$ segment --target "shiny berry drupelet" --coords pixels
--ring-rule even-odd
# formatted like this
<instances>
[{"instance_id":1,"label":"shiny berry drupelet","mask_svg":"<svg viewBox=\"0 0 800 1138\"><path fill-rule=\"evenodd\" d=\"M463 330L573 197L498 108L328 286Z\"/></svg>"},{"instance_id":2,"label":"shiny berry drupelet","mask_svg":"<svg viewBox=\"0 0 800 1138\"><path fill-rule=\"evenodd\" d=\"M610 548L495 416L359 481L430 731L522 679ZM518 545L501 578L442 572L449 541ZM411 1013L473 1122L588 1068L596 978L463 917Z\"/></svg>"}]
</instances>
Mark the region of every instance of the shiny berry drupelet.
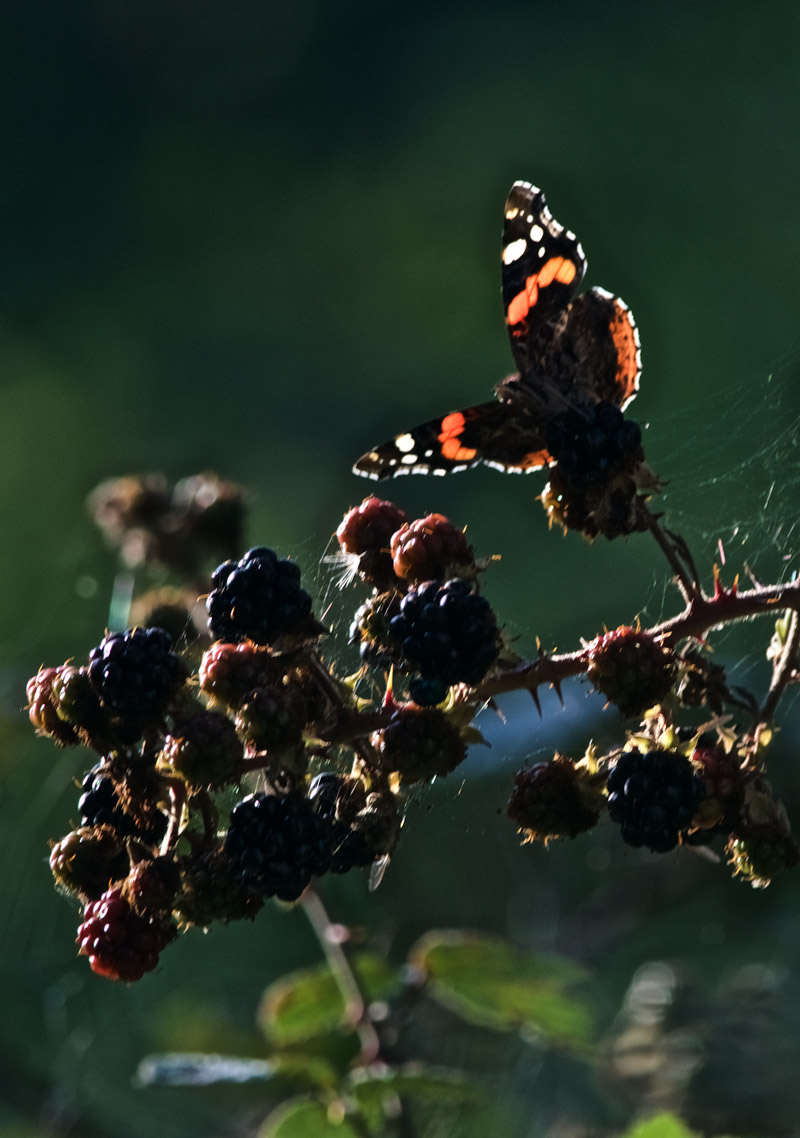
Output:
<instances>
[{"instance_id":1,"label":"shiny berry drupelet","mask_svg":"<svg viewBox=\"0 0 800 1138\"><path fill-rule=\"evenodd\" d=\"M86 907L77 937L80 955L86 955L93 971L107 978L129 982L137 981L147 972L156 967L161 952L174 936L174 928L164 922L149 920L138 915L123 896L118 886L107 891L97 900Z\"/></svg>"},{"instance_id":2,"label":"shiny berry drupelet","mask_svg":"<svg viewBox=\"0 0 800 1138\"><path fill-rule=\"evenodd\" d=\"M218 567L212 577L213 588L206 601L209 631L214 639L235 642L249 639L259 644L272 644L281 634L298 629L311 614L311 597L300 585L300 570L296 563L278 558L274 551L265 547L256 547L247 552L238 562L228 561Z\"/></svg>"},{"instance_id":3,"label":"shiny berry drupelet","mask_svg":"<svg viewBox=\"0 0 800 1138\"><path fill-rule=\"evenodd\" d=\"M178 656L171 651L172 641L168 633L156 626L108 634L100 644L90 652L88 673L92 686L110 715L128 725L142 725L161 717L171 696L185 676L185 670Z\"/></svg>"},{"instance_id":4,"label":"shiny berry drupelet","mask_svg":"<svg viewBox=\"0 0 800 1138\"><path fill-rule=\"evenodd\" d=\"M225 841L225 850L243 884L259 890L265 896L275 896L284 901L296 901L313 877L324 874L331 866L331 828L326 820L318 816L306 799L295 793L282 797L259 793L248 796L234 807Z\"/></svg>"},{"instance_id":5,"label":"shiny berry drupelet","mask_svg":"<svg viewBox=\"0 0 800 1138\"><path fill-rule=\"evenodd\" d=\"M465 580L456 578L445 582L429 581L409 590L401 602L399 612L389 623L390 634L410 667L427 679L440 680L447 684L462 682L475 685L483 678L499 654L499 635L495 618L488 602L473 590Z\"/></svg>"},{"instance_id":6,"label":"shiny berry drupelet","mask_svg":"<svg viewBox=\"0 0 800 1138\"><path fill-rule=\"evenodd\" d=\"M703 799L705 790L703 780L686 757L673 751L654 751L646 753L633 749L621 754L608 776L608 812L612 820L620 826L623 839L627 844L637 847L644 846L656 852L667 852L678 844L680 832L689 826Z\"/></svg>"},{"instance_id":7,"label":"shiny berry drupelet","mask_svg":"<svg viewBox=\"0 0 800 1138\"><path fill-rule=\"evenodd\" d=\"M553 417L548 424L546 435L547 448L557 463L560 474L571 490L583 494L589 487L602 484L632 456L638 451L641 445L641 430L638 424L625 418L619 408L608 402L600 402L581 410L571 408Z\"/></svg>"}]
</instances>

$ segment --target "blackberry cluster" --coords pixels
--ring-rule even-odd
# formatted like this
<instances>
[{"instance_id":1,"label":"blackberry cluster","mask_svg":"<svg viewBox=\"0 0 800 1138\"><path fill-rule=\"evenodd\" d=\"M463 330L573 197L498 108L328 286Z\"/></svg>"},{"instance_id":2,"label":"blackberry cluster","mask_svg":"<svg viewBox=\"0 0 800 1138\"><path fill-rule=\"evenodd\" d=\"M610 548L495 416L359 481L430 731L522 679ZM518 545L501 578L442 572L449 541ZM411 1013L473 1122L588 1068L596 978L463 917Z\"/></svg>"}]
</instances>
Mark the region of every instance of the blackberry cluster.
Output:
<instances>
[{"instance_id":1,"label":"blackberry cluster","mask_svg":"<svg viewBox=\"0 0 800 1138\"><path fill-rule=\"evenodd\" d=\"M225 850L243 884L259 890L264 896L275 896L284 901L296 901L314 877L322 875L329 869L331 860L331 832L329 824L313 810L307 800L296 794L281 796L258 793L246 797L233 809L229 828L225 840Z\"/></svg>"},{"instance_id":2,"label":"blackberry cluster","mask_svg":"<svg viewBox=\"0 0 800 1138\"><path fill-rule=\"evenodd\" d=\"M574 493L584 494L590 487L604 484L611 474L620 468L641 446L641 430L638 424L626 419L619 408L609 402L600 402L581 410L571 408L555 416L548 424L546 434L547 449L556 461L562 478Z\"/></svg>"},{"instance_id":3,"label":"blackberry cluster","mask_svg":"<svg viewBox=\"0 0 800 1138\"><path fill-rule=\"evenodd\" d=\"M654 751L646 753L634 749L622 753L608 776L608 812L612 820L620 826L623 840L634 848L644 846L656 852L667 852L678 844L680 833L689 826L704 796L705 789L702 777L696 773L690 761L679 753L670 751Z\"/></svg>"},{"instance_id":4,"label":"blackberry cluster","mask_svg":"<svg viewBox=\"0 0 800 1138\"><path fill-rule=\"evenodd\" d=\"M483 678L499 654L499 636L495 617L488 602L471 588L467 581L456 578L443 582L429 581L409 590L400 603L399 613L389 621L389 634L399 646L406 661L426 679L439 680L447 684L458 683L476 684Z\"/></svg>"},{"instance_id":5,"label":"blackberry cluster","mask_svg":"<svg viewBox=\"0 0 800 1138\"><path fill-rule=\"evenodd\" d=\"M90 681L102 704L113 718L134 732L162 715L170 698L185 676L185 670L178 656L173 653L171 637L161 628L151 627L111 633L90 653L88 671Z\"/></svg>"},{"instance_id":6,"label":"blackberry cluster","mask_svg":"<svg viewBox=\"0 0 800 1138\"><path fill-rule=\"evenodd\" d=\"M238 562L226 561L217 568L212 576L213 588L206 601L209 629L214 640L237 642L248 639L260 644L272 644L281 634L300 629L310 616L312 603L309 595L300 585L300 570L296 563L278 557L270 548L256 547L247 552Z\"/></svg>"}]
</instances>

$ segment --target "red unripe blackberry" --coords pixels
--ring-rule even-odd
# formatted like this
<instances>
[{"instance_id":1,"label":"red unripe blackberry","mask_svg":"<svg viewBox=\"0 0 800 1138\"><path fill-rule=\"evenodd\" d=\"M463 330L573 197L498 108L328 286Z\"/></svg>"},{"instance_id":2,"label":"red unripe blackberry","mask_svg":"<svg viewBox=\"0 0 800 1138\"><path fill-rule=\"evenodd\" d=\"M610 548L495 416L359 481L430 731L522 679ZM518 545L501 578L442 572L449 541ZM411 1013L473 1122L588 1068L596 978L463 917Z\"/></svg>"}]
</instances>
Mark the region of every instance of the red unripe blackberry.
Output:
<instances>
[{"instance_id":1,"label":"red unripe blackberry","mask_svg":"<svg viewBox=\"0 0 800 1138\"><path fill-rule=\"evenodd\" d=\"M108 634L100 644L90 652L88 670L90 680L103 706L112 717L134 733L162 716L170 699L186 678L186 671L179 657L173 653L171 636L162 629L153 626Z\"/></svg>"},{"instance_id":2,"label":"red unripe blackberry","mask_svg":"<svg viewBox=\"0 0 800 1138\"><path fill-rule=\"evenodd\" d=\"M495 617L487 601L472 589L466 580L455 578L442 583L430 581L410 589L401 601L399 613L389 621L390 632L410 667L428 679L438 679L448 684L460 682L476 684L483 678L499 654L500 640Z\"/></svg>"},{"instance_id":3,"label":"red unripe blackberry","mask_svg":"<svg viewBox=\"0 0 800 1138\"><path fill-rule=\"evenodd\" d=\"M242 883L238 869L234 865L224 849L213 849L187 860L182 865L181 887L173 906L174 912L183 923L206 927L217 921L225 923L243 919L253 919L266 902L263 893Z\"/></svg>"},{"instance_id":4,"label":"red unripe blackberry","mask_svg":"<svg viewBox=\"0 0 800 1138\"><path fill-rule=\"evenodd\" d=\"M108 889L110 884L124 879L129 871L129 857L123 841L117 834L106 828L82 827L70 833L52 846L49 863L57 885L67 892L91 900L97 899Z\"/></svg>"},{"instance_id":5,"label":"red unripe blackberry","mask_svg":"<svg viewBox=\"0 0 800 1138\"><path fill-rule=\"evenodd\" d=\"M165 739L161 754L165 763L191 787L219 787L236 779L241 774L243 758L242 747L233 724L226 716L210 710L200 710L178 718Z\"/></svg>"},{"instance_id":6,"label":"red unripe blackberry","mask_svg":"<svg viewBox=\"0 0 800 1138\"><path fill-rule=\"evenodd\" d=\"M506 808L509 817L520 829L525 831L528 839L547 841L553 838L574 837L593 828L598 821L604 802L602 791L596 786L597 776L586 775L567 757L556 754L551 761L539 763L517 772L513 789Z\"/></svg>"},{"instance_id":7,"label":"red unripe blackberry","mask_svg":"<svg viewBox=\"0 0 800 1138\"><path fill-rule=\"evenodd\" d=\"M640 713L663 699L670 691L675 675L674 657L649 634L630 627L624 626L600 636L587 650L588 666L587 675L594 687L605 695L609 701L615 704L623 715Z\"/></svg>"},{"instance_id":8,"label":"red unripe blackberry","mask_svg":"<svg viewBox=\"0 0 800 1138\"><path fill-rule=\"evenodd\" d=\"M236 708L252 690L280 678L280 668L267 648L248 642L234 643L222 641L213 644L203 655L198 674L200 688L208 695L232 708Z\"/></svg>"},{"instance_id":9,"label":"red unripe blackberry","mask_svg":"<svg viewBox=\"0 0 800 1138\"><path fill-rule=\"evenodd\" d=\"M477 572L473 552L462 530L458 529L443 515L436 513L403 525L392 535L390 547L394 571L397 577L412 583L458 577L474 577Z\"/></svg>"},{"instance_id":10,"label":"red unripe blackberry","mask_svg":"<svg viewBox=\"0 0 800 1138\"><path fill-rule=\"evenodd\" d=\"M337 541L344 552L357 555L388 550L392 536L407 520L407 513L393 503L370 496L359 505L350 509L336 531Z\"/></svg>"},{"instance_id":11,"label":"red unripe blackberry","mask_svg":"<svg viewBox=\"0 0 800 1138\"><path fill-rule=\"evenodd\" d=\"M435 708L407 705L398 709L387 726L373 735L372 740L385 771L399 773L404 783L427 781L437 776L444 776L453 771L467 756L467 747L458 730L442 712Z\"/></svg>"},{"instance_id":12,"label":"red unripe blackberry","mask_svg":"<svg viewBox=\"0 0 800 1138\"><path fill-rule=\"evenodd\" d=\"M60 670L51 667L42 669L28 681L26 690L27 694L29 718L34 727L43 734L53 739L58 746L77 746L82 742L81 737L73 726L60 718L57 712L57 703L53 688Z\"/></svg>"},{"instance_id":13,"label":"red unripe blackberry","mask_svg":"<svg viewBox=\"0 0 800 1138\"><path fill-rule=\"evenodd\" d=\"M79 954L87 956L93 971L107 978L127 982L134 982L156 967L161 952L175 935L173 927L161 921L149 920L138 915L123 896L120 887L115 887L104 893L101 898L87 906L77 936Z\"/></svg>"},{"instance_id":14,"label":"red unripe blackberry","mask_svg":"<svg viewBox=\"0 0 800 1138\"><path fill-rule=\"evenodd\" d=\"M228 561L219 566L212 575L213 588L207 598L208 627L213 639L236 642L248 639L263 645L274 643L281 635L290 632L316 634L319 630L311 616L311 597L300 585L300 570L295 562L278 558L274 552L266 547L255 547L247 552L238 562Z\"/></svg>"},{"instance_id":15,"label":"red unripe blackberry","mask_svg":"<svg viewBox=\"0 0 800 1138\"><path fill-rule=\"evenodd\" d=\"M608 776L608 814L620 826L623 840L628 844L637 847L645 846L655 852L667 852L678 844L680 833L690 825L703 799L704 787L703 781L686 757L675 751L653 751L646 753L634 749L621 753Z\"/></svg>"},{"instance_id":16,"label":"red unripe blackberry","mask_svg":"<svg viewBox=\"0 0 800 1138\"><path fill-rule=\"evenodd\" d=\"M275 896L284 901L296 901L314 876L319 876L328 871L331 858L331 830L326 821L317 815L306 799L294 793L283 797L259 793L248 796L234 807L225 840L225 852L233 864L242 884L267 896Z\"/></svg>"}]
</instances>

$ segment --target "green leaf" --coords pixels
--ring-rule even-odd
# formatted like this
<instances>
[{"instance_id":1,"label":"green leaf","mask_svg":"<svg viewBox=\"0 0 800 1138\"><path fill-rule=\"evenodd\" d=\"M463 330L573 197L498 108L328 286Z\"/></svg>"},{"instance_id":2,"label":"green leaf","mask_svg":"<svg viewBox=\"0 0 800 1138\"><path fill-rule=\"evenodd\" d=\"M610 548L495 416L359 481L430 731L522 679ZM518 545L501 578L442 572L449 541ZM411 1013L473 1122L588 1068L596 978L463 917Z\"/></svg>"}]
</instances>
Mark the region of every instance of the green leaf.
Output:
<instances>
[{"instance_id":1,"label":"green leaf","mask_svg":"<svg viewBox=\"0 0 800 1138\"><path fill-rule=\"evenodd\" d=\"M695 1133L687 1128L681 1120L671 1113L664 1113L637 1123L624 1134L623 1138L696 1138Z\"/></svg>"},{"instance_id":2,"label":"green leaf","mask_svg":"<svg viewBox=\"0 0 800 1138\"><path fill-rule=\"evenodd\" d=\"M566 959L545 957L516 947L501 939L457 930L434 930L423 937L412 949L409 961L426 976L433 997L467 1021L488 1028L506 1031L520 1029L540 1035L551 1041L584 1047L592 1035L591 1017L585 1003L565 992L566 988L586 979L586 972Z\"/></svg>"},{"instance_id":3,"label":"green leaf","mask_svg":"<svg viewBox=\"0 0 800 1138\"><path fill-rule=\"evenodd\" d=\"M360 1132L352 1126L344 1116L338 1118L335 1110L328 1109L320 1103L309 1098L297 1098L284 1103L270 1114L258 1130L258 1138L361 1138Z\"/></svg>"},{"instance_id":4,"label":"green leaf","mask_svg":"<svg viewBox=\"0 0 800 1138\"><path fill-rule=\"evenodd\" d=\"M296 972L283 977L265 990L258 1009L258 1023L270 1042L278 1048L302 1043L332 1032L341 1026L345 1013L345 1004L335 979L327 964ZM351 963L362 993L368 1003L389 998L398 988L398 982L394 971L383 958L371 953L361 953L352 959Z\"/></svg>"}]
</instances>

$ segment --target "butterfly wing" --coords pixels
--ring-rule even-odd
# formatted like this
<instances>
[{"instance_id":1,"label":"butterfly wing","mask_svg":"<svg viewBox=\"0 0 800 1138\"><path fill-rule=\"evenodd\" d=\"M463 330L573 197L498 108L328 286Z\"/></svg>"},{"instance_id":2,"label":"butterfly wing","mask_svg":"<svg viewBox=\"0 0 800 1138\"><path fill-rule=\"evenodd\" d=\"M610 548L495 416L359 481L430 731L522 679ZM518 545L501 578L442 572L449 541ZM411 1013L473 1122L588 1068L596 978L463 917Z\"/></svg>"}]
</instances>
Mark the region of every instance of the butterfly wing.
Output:
<instances>
[{"instance_id":1,"label":"butterfly wing","mask_svg":"<svg viewBox=\"0 0 800 1138\"><path fill-rule=\"evenodd\" d=\"M515 182L505 206L502 252L502 297L512 351L516 365L523 376L535 364L540 353L540 333L550 320L564 310L577 291L585 273L587 262L580 243L574 235L555 220L547 206L544 193L529 182Z\"/></svg>"},{"instance_id":2,"label":"butterfly wing","mask_svg":"<svg viewBox=\"0 0 800 1138\"><path fill-rule=\"evenodd\" d=\"M431 420L409 431L404 432L362 456L353 467L354 473L378 480L405 474L445 474L460 471L482 463L504 471L525 473L542 468L552 461L544 446L541 434L536 425L520 408L512 404L490 401Z\"/></svg>"}]
</instances>

